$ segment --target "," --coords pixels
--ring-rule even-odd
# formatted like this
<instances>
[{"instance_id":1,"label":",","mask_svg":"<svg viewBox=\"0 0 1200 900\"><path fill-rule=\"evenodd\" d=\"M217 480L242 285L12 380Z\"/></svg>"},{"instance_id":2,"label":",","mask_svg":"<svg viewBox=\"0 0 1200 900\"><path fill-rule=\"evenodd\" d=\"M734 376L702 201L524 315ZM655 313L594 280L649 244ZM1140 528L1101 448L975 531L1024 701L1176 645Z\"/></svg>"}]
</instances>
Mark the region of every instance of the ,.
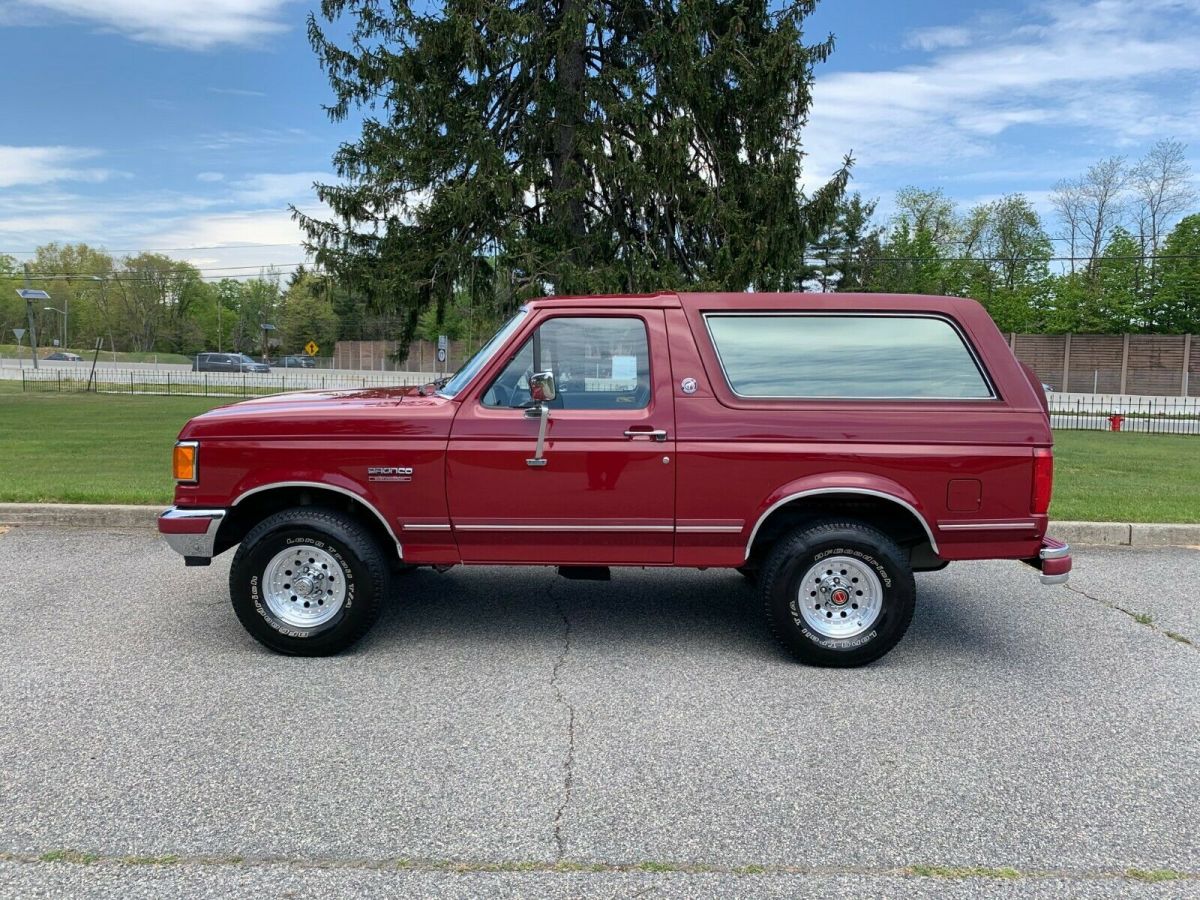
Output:
<instances>
[{"instance_id":1,"label":",","mask_svg":"<svg viewBox=\"0 0 1200 900\"><path fill-rule=\"evenodd\" d=\"M370 628L397 575L408 567L468 564L551 565L566 577L604 579L612 566L726 567L758 583L769 624L780 643L798 659L816 665L854 666L880 658L904 636L917 602L913 572L937 570L956 560L1009 559L1029 563L1049 585L1068 579L1070 550L1047 535L1053 459L1047 402L1040 384L1017 359L982 307L972 300L907 295L659 294L643 296L548 298L527 303L454 376L421 388L314 391L247 401L207 412L185 425L175 450L176 504L159 518L159 529L190 566L237 546L229 580L234 611L253 637L283 654L324 655L346 648Z\"/></svg>"}]
</instances>

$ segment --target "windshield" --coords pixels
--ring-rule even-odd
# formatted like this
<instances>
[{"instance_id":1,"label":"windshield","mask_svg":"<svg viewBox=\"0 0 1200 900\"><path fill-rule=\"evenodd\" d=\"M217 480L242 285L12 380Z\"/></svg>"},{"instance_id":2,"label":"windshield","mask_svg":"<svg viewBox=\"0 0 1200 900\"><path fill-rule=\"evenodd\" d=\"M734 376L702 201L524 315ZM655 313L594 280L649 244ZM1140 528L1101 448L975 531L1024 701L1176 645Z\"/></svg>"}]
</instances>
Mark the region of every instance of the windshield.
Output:
<instances>
[{"instance_id":1,"label":"windshield","mask_svg":"<svg viewBox=\"0 0 1200 900\"><path fill-rule=\"evenodd\" d=\"M483 345L471 359L457 371L454 375L437 393L442 397L453 398L471 381L478 372L491 358L497 349L504 344L519 325L527 313L527 309L523 306L506 324L499 329L487 343Z\"/></svg>"}]
</instances>

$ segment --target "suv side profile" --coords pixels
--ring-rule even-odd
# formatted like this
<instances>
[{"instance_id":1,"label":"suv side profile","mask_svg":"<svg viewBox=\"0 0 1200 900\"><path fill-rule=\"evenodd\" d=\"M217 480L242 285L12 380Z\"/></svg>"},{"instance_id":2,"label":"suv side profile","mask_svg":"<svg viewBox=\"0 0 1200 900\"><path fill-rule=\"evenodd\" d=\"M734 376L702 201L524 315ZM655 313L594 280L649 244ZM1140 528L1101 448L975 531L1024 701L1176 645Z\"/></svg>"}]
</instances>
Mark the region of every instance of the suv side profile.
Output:
<instances>
[{"instance_id":1,"label":"suv side profile","mask_svg":"<svg viewBox=\"0 0 1200 900\"><path fill-rule=\"evenodd\" d=\"M234 612L253 637L282 654L321 655L342 651L370 629L398 571L411 566L552 565L566 577L604 579L614 565L735 569L757 586L770 627L783 647L804 663L851 667L876 660L902 639L917 602L914 572L938 570L957 560L1006 559L1028 563L1048 585L1065 582L1072 565L1068 547L1047 535L1054 458L1046 397L978 303L967 299L902 295L660 294L645 296L550 298L529 302L455 375L428 387L304 392L245 401L204 413L184 426L174 451L175 505L160 516L158 529L191 566L237 546L229 577Z\"/></svg>"},{"instance_id":2,"label":"suv side profile","mask_svg":"<svg viewBox=\"0 0 1200 900\"><path fill-rule=\"evenodd\" d=\"M198 354L193 361L192 370L210 372L237 372L266 373L271 370L268 365L256 361L247 355L240 353L225 353L208 352Z\"/></svg>"}]
</instances>

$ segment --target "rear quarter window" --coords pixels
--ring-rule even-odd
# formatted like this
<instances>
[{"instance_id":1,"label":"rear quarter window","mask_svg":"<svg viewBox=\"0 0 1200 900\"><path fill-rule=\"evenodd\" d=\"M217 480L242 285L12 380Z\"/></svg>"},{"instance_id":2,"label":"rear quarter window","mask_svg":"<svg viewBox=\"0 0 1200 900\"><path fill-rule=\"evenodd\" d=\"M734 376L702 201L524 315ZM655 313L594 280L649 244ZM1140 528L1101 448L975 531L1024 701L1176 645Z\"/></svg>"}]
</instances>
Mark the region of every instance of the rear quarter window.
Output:
<instances>
[{"instance_id":1,"label":"rear quarter window","mask_svg":"<svg viewBox=\"0 0 1200 900\"><path fill-rule=\"evenodd\" d=\"M730 389L740 397L761 397L847 399L992 399L996 395L959 330L950 321L932 315L714 314L705 315L707 327Z\"/></svg>"}]
</instances>

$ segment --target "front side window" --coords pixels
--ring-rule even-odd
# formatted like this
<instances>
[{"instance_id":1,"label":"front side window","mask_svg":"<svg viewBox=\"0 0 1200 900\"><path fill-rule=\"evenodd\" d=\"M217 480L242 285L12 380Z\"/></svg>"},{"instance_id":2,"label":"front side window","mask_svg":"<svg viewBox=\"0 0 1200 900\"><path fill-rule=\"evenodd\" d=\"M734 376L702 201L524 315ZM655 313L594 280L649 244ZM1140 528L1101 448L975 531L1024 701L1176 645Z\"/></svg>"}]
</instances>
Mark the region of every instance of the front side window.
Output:
<instances>
[{"instance_id":1,"label":"front side window","mask_svg":"<svg viewBox=\"0 0 1200 900\"><path fill-rule=\"evenodd\" d=\"M528 377L535 372L553 372L558 395L550 407L566 409L643 409L650 404L648 337L645 324L641 318L564 316L548 320L528 339L484 394L483 402L485 406L517 408L531 405Z\"/></svg>"},{"instance_id":2,"label":"front side window","mask_svg":"<svg viewBox=\"0 0 1200 900\"><path fill-rule=\"evenodd\" d=\"M959 332L946 320L930 316L895 316L796 314L773 315L713 314L706 316L707 326L730 387L738 396L837 399L990 399L994 394Z\"/></svg>"}]
</instances>

